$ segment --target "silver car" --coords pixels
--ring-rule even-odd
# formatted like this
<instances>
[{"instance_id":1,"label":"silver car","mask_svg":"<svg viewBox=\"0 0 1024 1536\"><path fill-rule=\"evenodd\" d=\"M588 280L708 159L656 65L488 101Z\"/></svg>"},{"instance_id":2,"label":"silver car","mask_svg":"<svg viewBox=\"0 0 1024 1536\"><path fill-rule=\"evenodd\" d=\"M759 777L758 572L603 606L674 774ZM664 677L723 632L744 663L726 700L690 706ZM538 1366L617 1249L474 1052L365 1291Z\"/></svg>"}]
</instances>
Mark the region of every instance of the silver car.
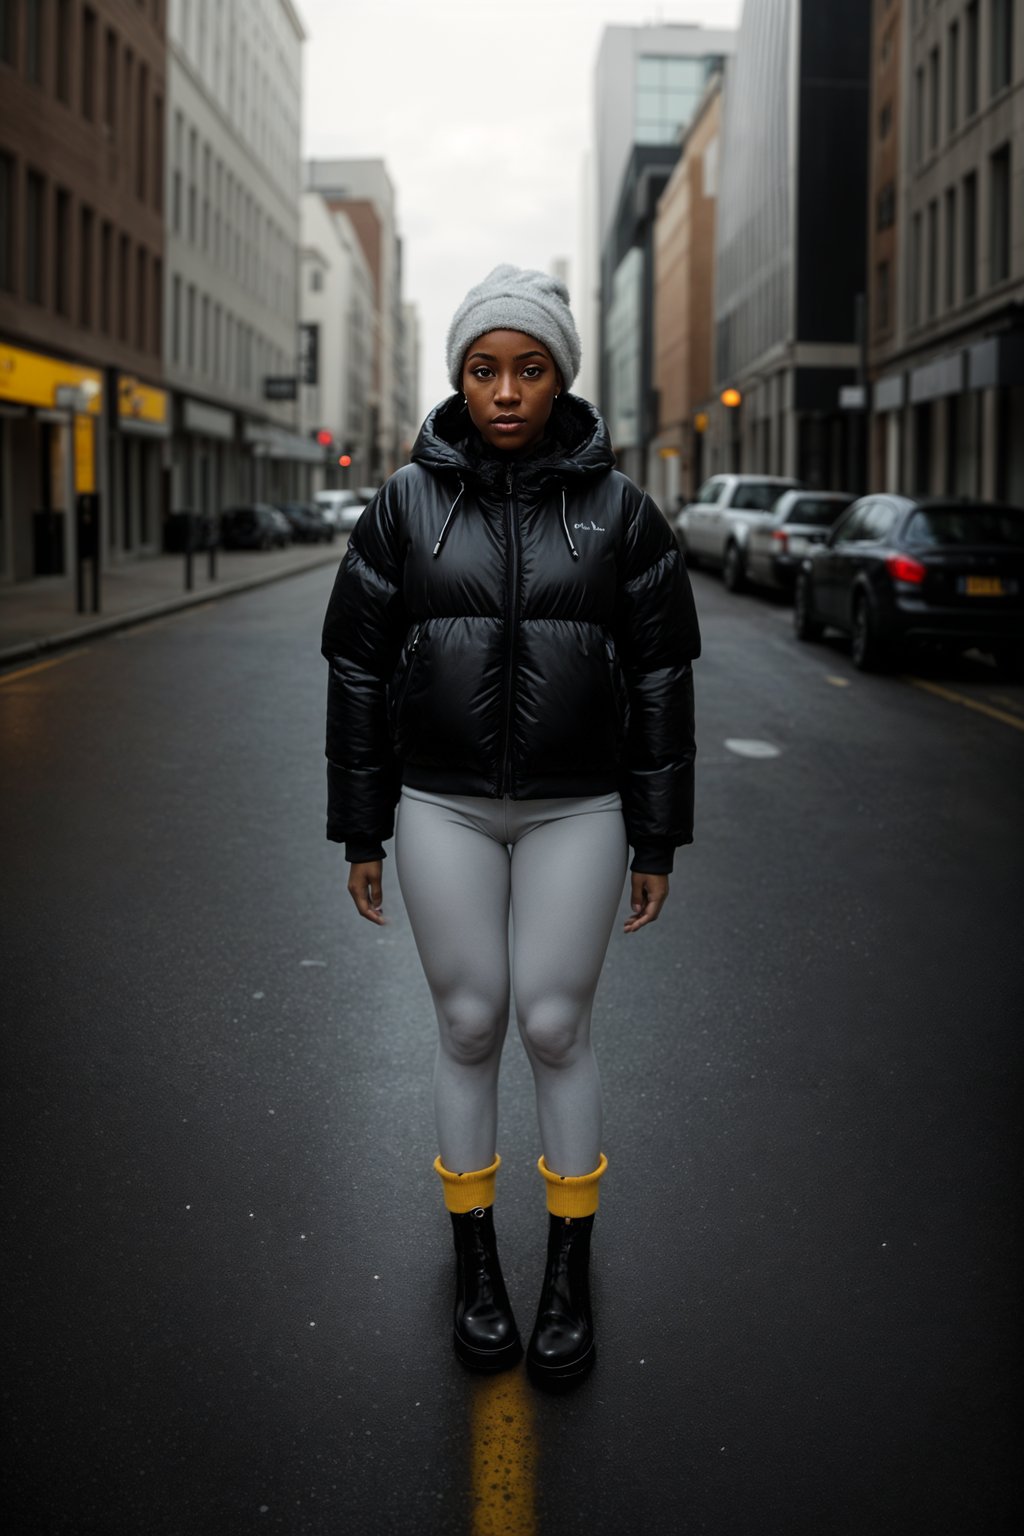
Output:
<instances>
[{"instance_id":1,"label":"silver car","mask_svg":"<svg viewBox=\"0 0 1024 1536\"><path fill-rule=\"evenodd\" d=\"M753 583L791 593L803 558L814 544L824 542L830 529L854 499L852 494L836 492L785 491L775 504L769 517L749 527L744 562L745 575Z\"/></svg>"},{"instance_id":2,"label":"silver car","mask_svg":"<svg viewBox=\"0 0 1024 1536\"><path fill-rule=\"evenodd\" d=\"M364 499L359 492L347 489L331 489L317 492L314 497L315 504L329 522L339 531L347 532L354 528L369 499Z\"/></svg>"},{"instance_id":3,"label":"silver car","mask_svg":"<svg viewBox=\"0 0 1024 1536\"><path fill-rule=\"evenodd\" d=\"M688 563L694 566L705 563L722 569L725 585L732 591L741 590L745 579L745 556L749 529L768 518L775 503L786 489L801 489L800 482L790 478L759 475L727 473L713 476L701 486L695 501L684 506L675 519L676 536Z\"/></svg>"}]
</instances>

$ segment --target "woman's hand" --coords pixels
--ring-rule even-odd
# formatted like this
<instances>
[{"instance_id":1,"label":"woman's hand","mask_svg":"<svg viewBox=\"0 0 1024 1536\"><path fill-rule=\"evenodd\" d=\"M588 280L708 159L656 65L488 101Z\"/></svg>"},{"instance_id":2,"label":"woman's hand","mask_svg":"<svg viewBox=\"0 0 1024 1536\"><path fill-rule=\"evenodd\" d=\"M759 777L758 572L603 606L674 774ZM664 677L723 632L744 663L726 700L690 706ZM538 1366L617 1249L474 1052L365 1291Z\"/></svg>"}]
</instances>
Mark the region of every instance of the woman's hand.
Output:
<instances>
[{"instance_id":1,"label":"woman's hand","mask_svg":"<svg viewBox=\"0 0 1024 1536\"><path fill-rule=\"evenodd\" d=\"M361 916L378 925L386 925L388 921L382 911L382 860L351 863L347 888Z\"/></svg>"},{"instance_id":2,"label":"woman's hand","mask_svg":"<svg viewBox=\"0 0 1024 1536\"><path fill-rule=\"evenodd\" d=\"M669 894L669 877L664 874L646 874L634 871L631 876L631 908L633 916L625 922L623 931L628 934L636 931L657 919Z\"/></svg>"}]
</instances>

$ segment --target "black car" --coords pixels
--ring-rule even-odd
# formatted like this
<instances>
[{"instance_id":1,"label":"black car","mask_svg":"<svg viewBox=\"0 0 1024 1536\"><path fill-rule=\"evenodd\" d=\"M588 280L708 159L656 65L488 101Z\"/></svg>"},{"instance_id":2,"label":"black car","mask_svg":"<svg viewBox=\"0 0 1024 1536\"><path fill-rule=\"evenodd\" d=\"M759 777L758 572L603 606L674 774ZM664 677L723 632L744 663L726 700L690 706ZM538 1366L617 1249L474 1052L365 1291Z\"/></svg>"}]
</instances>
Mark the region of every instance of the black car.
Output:
<instances>
[{"instance_id":1,"label":"black car","mask_svg":"<svg viewBox=\"0 0 1024 1536\"><path fill-rule=\"evenodd\" d=\"M332 542L335 536L335 530L324 516L320 508L311 503L289 501L276 504L276 508L287 518L292 530L292 537L295 542Z\"/></svg>"},{"instance_id":2,"label":"black car","mask_svg":"<svg viewBox=\"0 0 1024 1536\"><path fill-rule=\"evenodd\" d=\"M819 546L808 553L798 573L794 606L795 633L800 640L816 640L828 626L851 635L853 664L863 670L884 668L905 640L934 641L960 651L974 646L991 653L1006 670L1019 673L1024 654L1024 509L991 503L933 498L910 499L899 495L868 495L855 502Z\"/></svg>"},{"instance_id":3,"label":"black car","mask_svg":"<svg viewBox=\"0 0 1024 1536\"><path fill-rule=\"evenodd\" d=\"M224 549L270 549L274 547L286 547L290 542L288 526L272 506L258 502L226 509L221 514L221 542Z\"/></svg>"}]
</instances>

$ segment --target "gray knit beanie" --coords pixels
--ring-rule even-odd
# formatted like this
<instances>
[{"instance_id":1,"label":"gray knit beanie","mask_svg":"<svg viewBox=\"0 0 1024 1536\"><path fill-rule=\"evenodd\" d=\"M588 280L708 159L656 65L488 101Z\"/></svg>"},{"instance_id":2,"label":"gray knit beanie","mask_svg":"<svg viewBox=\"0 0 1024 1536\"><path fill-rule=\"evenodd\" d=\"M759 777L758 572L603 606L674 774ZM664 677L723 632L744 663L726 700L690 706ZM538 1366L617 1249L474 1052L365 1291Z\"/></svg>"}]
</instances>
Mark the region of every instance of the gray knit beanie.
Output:
<instances>
[{"instance_id":1,"label":"gray knit beanie","mask_svg":"<svg viewBox=\"0 0 1024 1536\"><path fill-rule=\"evenodd\" d=\"M547 348L561 373L564 389L569 390L579 370L581 354L580 341L570 309L567 288L559 279L537 270L522 269L510 264L503 264L494 268L481 283L470 289L454 316L448 332L446 350L449 378L454 390L460 390L463 360L472 343L490 330L505 329L522 332L541 341Z\"/></svg>"}]
</instances>

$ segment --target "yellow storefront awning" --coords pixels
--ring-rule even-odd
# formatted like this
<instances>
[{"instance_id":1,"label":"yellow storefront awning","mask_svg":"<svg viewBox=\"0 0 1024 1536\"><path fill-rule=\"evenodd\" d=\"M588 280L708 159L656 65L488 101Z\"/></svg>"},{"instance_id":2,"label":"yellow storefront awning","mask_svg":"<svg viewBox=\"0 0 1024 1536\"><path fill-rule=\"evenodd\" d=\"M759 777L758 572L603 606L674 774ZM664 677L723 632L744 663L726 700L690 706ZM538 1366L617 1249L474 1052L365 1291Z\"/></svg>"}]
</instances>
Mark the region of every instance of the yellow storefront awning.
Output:
<instances>
[{"instance_id":1,"label":"yellow storefront awning","mask_svg":"<svg viewBox=\"0 0 1024 1536\"><path fill-rule=\"evenodd\" d=\"M118 425L124 430L142 431L155 435L169 435L171 427L170 394L166 391L143 383L133 376L120 373L118 377Z\"/></svg>"},{"instance_id":2,"label":"yellow storefront awning","mask_svg":"<svg viewBox=\"0 0 1024 1536\"><path fill-rule=\"evenodd\" d=\"M48 409L68 408L68 401L57 391L78 391L74 407L97 416L102 409L102 375L99 370L87 368L52 357L0 344L0 400Z\"/></svg>"}]
</instances>

